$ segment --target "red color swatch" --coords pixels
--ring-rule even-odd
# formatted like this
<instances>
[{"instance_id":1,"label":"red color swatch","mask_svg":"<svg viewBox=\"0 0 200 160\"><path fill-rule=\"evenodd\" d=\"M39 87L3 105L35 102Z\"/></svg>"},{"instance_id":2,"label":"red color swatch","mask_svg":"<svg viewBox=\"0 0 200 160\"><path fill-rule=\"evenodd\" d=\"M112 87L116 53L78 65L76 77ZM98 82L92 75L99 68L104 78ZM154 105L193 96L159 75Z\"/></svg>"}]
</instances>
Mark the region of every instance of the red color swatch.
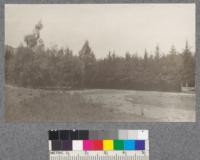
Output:
<instances>
[{"instance_id":1,"label":"red color swatch","mask_svg":"<svg viewBox=\"0 0 200 160\"><path fill-rule=\"evenodd\" d=\"M101 140L93 140L93 150L103 150L103 141Z\"/></svg>"}]
</instances>

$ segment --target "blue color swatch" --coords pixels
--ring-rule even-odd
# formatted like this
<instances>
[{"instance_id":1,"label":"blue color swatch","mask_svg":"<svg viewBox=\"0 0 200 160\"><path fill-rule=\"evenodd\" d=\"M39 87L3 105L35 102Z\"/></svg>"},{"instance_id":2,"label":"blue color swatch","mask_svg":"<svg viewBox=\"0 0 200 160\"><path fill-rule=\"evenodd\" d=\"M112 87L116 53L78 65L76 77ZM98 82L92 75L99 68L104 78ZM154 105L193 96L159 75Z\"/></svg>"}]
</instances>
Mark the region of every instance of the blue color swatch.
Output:
<instances>
[{"instance_id":1,"label":"blue color swatch","mask_svg":"<svg viewBox=\"0 0 200 160\"><path fill-rule=\"evenodd\" d=\"M136 145L134 144L136 144L135 140L125 140L124 143L124 150L135 150Z\"/></svg>"}]
</instances>

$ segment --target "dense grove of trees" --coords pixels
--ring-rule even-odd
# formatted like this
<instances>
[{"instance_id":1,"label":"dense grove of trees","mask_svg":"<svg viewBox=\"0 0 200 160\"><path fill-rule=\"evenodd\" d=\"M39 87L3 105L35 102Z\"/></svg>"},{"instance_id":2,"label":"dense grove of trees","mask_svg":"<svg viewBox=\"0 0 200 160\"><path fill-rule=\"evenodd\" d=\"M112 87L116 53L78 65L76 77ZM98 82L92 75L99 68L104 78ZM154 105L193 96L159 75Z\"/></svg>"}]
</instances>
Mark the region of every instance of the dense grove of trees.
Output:
<instances>
[{"instance_id":1,"label":"dense grove of trees","mask_svg":"<svg viewBox=\"0 0 200 160\"><path fill-rule=\"evenodd\" d=\"M42 23L39 22L35 27L33 34L27 35L24 39L26 46L21 45L17 48L5 45L5 73L6 83L19 86L35 88L60 87L70 89L95 88L131 89L140 90L150 90L173 91L180 91L181 85L195 86L195 58L194 53L191 52L187 42L185 47L181 53L177 52L173 45L169 53L161 54L160 51L159 46L156 47L154 55L150 54L145 49L144 57L141 57L136 54L125 53L125 57L118 56L114 53L109 52L104 59L96 59L94 53L90 47L88 41L85 42L78 55L75 55L72 50L59 48L55 46L51 48L46 48L40 36L40 30L43 28Z\"/></svg>"}]
</instances>

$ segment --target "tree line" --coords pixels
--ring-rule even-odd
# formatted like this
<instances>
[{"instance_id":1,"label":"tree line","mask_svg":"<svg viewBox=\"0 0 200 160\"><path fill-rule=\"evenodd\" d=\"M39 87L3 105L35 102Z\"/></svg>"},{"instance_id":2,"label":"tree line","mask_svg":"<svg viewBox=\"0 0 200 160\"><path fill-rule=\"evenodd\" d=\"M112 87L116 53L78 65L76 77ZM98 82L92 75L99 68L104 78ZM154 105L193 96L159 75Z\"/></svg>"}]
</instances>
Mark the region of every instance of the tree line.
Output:
<instances>
[{"instance_id":1,"label":"tree line","mask_svg":"<svg viewBox=\"0 0 200 160\"><path fill-rule=\"evenodd\" d=\"M143 57L139 56L136 54L125 53L125 56L119 56L113 52L109 52L105 58L100 59L96 59L95 55L90 46L87 40L77 55L73 53L73 51L68 48L65 49L56 47L46 48L44 43L40 37L40 32L43 27L42 23L40 21L35 27L33 33L24 37L25 45L20 45L16 48L6 45L5 48L5 75L6 83L18 86L34 88L40 88L57 87L69 89L99 88L110 89L123 89L146 90L173 91L180 91L182 86L188 85L192 87L195 86L195 54L191 52L191 50L187 42L182 52L177 52L174 46L172 46L170 52L166 54L161 54L160 51L159 46L156 47L154 55L150 54L145 50Z\"/></svg>"}]
</instances>

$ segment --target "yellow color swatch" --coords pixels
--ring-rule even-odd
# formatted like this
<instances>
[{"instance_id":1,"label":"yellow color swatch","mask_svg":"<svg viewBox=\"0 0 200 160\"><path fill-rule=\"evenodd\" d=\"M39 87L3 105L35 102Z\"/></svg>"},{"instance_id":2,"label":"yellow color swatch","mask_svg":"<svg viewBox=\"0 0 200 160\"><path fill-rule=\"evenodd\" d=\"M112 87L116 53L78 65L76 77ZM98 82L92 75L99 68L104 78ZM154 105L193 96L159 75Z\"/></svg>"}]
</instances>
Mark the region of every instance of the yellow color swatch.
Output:
<instances>
[{"instance_id":1,"label":"yellow color swatch","mask_svg":"<svg viewBox=\"0 0 200 160\"><path fill-rule=\"evenodd\" d=\"M114 146L113 148L113 140L103 140L103 150L105 151L109 151L113 150Z\"/></svg>"}]
</instances>

